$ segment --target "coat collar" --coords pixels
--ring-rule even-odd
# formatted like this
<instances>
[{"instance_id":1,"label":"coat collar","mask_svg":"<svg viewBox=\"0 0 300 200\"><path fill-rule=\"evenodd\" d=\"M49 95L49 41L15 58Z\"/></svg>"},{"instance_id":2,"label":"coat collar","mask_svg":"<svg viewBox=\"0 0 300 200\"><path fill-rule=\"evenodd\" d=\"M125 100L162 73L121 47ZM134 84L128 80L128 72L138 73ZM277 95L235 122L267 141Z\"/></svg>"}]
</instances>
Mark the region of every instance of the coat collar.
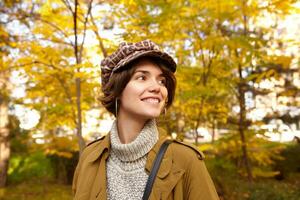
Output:
<instances>
[{"instance_id":1,"label":"coat collar","mask_svg":"<svg viewBox=\"0 0 300 200\"><path fill-rule=\"evenodd\" d=\"M109 152L111 148L110 143L110 139L109 135L104 136L104 137L101 142L97 143L98 147L94 148L94 149L88 156L87 160L90 162L94 162L100 158L103 153L107 151ZM147 161L145 167L145 168L149 174L150 173L154 160L162 144L168 139L166 136L162 136L150 151L148 154ZM171 169L172 165L172 152L167 150L162 161L159 172L158 172L157 176L163 179L165 177L168 175Z\"/></svg>"},{"instance_id":2,"label":"coat collar","mask_svg":"<svg viewBox=\"0 0 300 200\"><path fill-rule=\"evenodd\" d=\"M100 158L103 153L107 151L109 152L111 147L110 144L110 138L108 133L107 135L102 138L104 139L100 139L101 141L94 145L97 145L96 148L93 148L93 151L89 154L87 158L88 162L94 162Z\"/></svg>"},{"instance_id":3,"label":"coat collar","mask_svg":"<svg viewBox=\"0 0 300 200\"><path fill-rule=\"evenodd\" d=\"M110 143L110 139L109 135L105 135L102 141L97 143L97 147L89 154L87 158L88 162L94 162L100 158L103 153L107 151L109 152L111 148ZM148 154L147 160L145 168L146 169L148 173L150 173L152 166L152 164L162 144L168 139L166 136L162 136L150 151ZM172 166L172 155L171 151L166 151L166 152L162 161L159 172L158 172L157 176L163 179L165 177L169 174L170 171Z\"/></svg>"},{"instance_id":4,"label":"coat collar","mask_svg":"<svg viewBox=\"0 0 300 200\"><path fill-rule=\"evenodd\" d=\"M164 157L161 163L153 189L149 199L162 199L160 198L166 199L182 175L184 174L185 170L174 164L173 160L172 145L170 145L165 153ZM95 144L96 146L87 157L88 162L92 163L96 162L100 162L99 171L96 179L100 180L105 173L105 162L101 162L106 160L109 154L110 148L111 150L110 143L110 138L107 134L102 140L102 141ZM148 173L149 174L156 156L160 148L164 141L168 139L166 136L161 136L158 141L150 151L148 155L146 163L145 168ZM106 199L106 182L104 180L96 184L95 191L92 192L92 196L96 196L97 199Z\"/></svg>"}]
</instances>

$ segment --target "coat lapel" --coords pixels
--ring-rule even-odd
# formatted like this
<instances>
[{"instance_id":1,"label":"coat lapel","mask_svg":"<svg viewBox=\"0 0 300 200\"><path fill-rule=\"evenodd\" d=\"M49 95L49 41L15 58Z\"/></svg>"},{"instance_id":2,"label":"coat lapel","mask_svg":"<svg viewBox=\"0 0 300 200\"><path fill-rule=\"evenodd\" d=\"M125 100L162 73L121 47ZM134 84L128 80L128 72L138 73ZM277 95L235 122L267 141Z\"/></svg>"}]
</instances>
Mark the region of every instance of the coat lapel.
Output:
<instances>
[{"instance_id":1,"label":"coat lapel","mask_svg":"<svg viewBox=\"0 0 300 200\"><path fill-rule=\"evenodd\" d=\"M167 150L162 161L156 178L153 186L151 194L149 199L151 200L166 199L170 194L183 174L184 174L184 170L179 168L177 165L173 163L173 160L172 145L170 145ZM151 169L157 153L158 153L159 149L162 144L167 138L164 138L158 141L158 142L150 152L149 152L147 161L146 166L146 170L149 174Z\"/></svg>"},{"instance_id":2,"label":"coat lapel","mask_svg":"<svg viewBox=\"0 0 300 200\"><path fill-rule=\"evenodd\" d=\"M110 149L110 139L109 135L106 135L101 143L98 144L98 145L93 152L90 153L87 158L87 161L91 163L95 162L98 158L100 158L103 153L107 150L109 151Z\"/></svg>"},{"instance_id":3,"label":"coat lapel","mask_svg":"<svg viewBox=\"0 0 300 200\"><path fill-rule=\"evenodd\" d=\"M106 191L107 180L106 182L106 161L108 157L110 149L110 138L109 136L105 136L101 145L99 145L99 148L96 148L97 150L91 154L87 161L89 161L91 165L98 165L97 173L96 173L93 185L92 184L90 199L102 200L106 200L107 196Z\"/></svg>"}]
</instances>

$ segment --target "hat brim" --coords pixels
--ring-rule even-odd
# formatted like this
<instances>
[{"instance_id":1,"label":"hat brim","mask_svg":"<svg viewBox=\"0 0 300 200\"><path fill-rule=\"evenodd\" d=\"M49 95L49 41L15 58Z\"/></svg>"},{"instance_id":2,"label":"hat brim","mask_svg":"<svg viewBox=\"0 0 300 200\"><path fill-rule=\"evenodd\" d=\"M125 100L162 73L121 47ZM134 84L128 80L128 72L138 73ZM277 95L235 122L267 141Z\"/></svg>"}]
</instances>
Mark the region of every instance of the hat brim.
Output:
<instances>
[{"instance_id":1,"label":"hat brim","mask_svg":"<svg viewBox=\"0 0 300 200\"><path fill-rule=\"evenodd\" d=\"M112 72L116 72L121 70L129 64L139 58L146 57L152 57L160 59L164 64L165 62L166 67L172 71L174 73L176 70L176 64L172 57L168 55L168 54L158 50L151 50L147 51L143 51L137 52L129 57L125 57L127 58L122 60L113 68Z\"/></svg>"}]
</instances>

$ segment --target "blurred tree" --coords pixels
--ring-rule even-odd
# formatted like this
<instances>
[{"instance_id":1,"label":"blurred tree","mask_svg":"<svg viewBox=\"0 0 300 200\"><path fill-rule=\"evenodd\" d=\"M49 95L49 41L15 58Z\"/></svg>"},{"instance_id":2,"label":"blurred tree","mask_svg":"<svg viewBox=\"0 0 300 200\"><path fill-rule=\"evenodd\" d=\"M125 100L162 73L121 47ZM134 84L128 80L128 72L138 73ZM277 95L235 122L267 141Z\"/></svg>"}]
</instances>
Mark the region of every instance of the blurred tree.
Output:
<instances>
[{"instance_id":1,"label":"blurred tree","mask_svg":"<svg viewBox=\"0 0 300 200\"><path fill-rule=\"evenodd\" d=\"M91 61L93 55L89 48L106 55L106 49L97 27L98 22L96 22L98 15L94 17L91 10L97 6L101 6L101 2L85 1L71 1L57 0L45 2L41 1L24 2L23 9L20 13L24 27L28 29L23 36L23 40L18 43L20 51L19 59L16 61L16 65L23 70L25 78L27 78L26 97L21 100L26 106L39 111L41 117L38 125L35 129L48 133L54 130L64 130L59 133L65 135L76 128L76 133L78 140L80 152L84 148L85 144L82 135L82 118L88 110L99 107L96 100L99 85L97 81L99 75L99 71L94 69L94 65ZM96 35L100 45L86 44L86 36L92 32Z\"/></svg>"},{"instance_id":2,"label":"blurred tree","mask_svg":"<svg viewBox=\"0 0 300 200\"><path fill-rule=\"evenodd\" d=\"M78 146L81 152L84 147L85 143L82 137L81 124L82 119L87 111L95 108L99 108L97 101L99 87L98 78L100 77L99 71L95 69L91 61L95 53L89 50L90 48L100 54L106 55L106 49L104 46L104 42L100 35L97 25L101 24L99 17L103 12L96 13L93 17L91 8L102 7L102 2L84 1L71 1L57 0L48 2L40 1L23 1L14 3L6 2L7 6L1 8L1 14L3 11L3 19L7 19L6 25L10 27L10 33L17 38L15 44L17 49L14 53L8 52L13 59L9 62L9 69L17 70L21 76L19 77L26 81L26 93L25 97L17 99L16 103L39 112L40 118L38 125L31 132L35 143L45 143L42 145L32 145L32 149L38 151L42 148L45 154L52 158L54 165L60 165L61 170L55 170L58 179L64 182L70 182L72 171L76 164ZM7 111L7 101L1 104L1 126L6 123L5 118ZM90 42L86 44L86 35L92 33L96 34L99 45L95 45ZM2 22L1 24L1 36L7 36L1 38L1 55L3 44L8 43L8 34L2 30ZM9 156L5 158L1 156L4 160L5 166L1 167L1 172L6 173ZM67 160L72 160L72 169L68 166L63 167L59 164L68 163ZM71 132L76 132L78 142L79 146L74 144L75 138ZM9 83L7 75L4 86ZM3 134L0 135L4 137L4 131L9 130L3 128ZM9 9L11 5L16 5L13 9ZM1 64L1 75L4 72ZM1 93L8 90L2 90L1 84ZM16 30L11 27L18 27ZM2 109L2 105L6 108Z\"/></svg>"},{"instance_id":3,"label":"blurred tree","mask_svg":"<svg viewBox=\"0 0 300 200\"><path fill-rule=\"evenodd\" d=\"M7 1L0 2L0 19L1 17L0 24L0 187L5 187L7 179L7 174L11 149L10 148L11 144L10 143L11 131L9 127L9 113L10 93L12 89L12 85L9 80L10 74L11 73L10 66L11 61L8 55L10 50L14 45L14 40L13 36L9 34L6 26L9 20L8 15L9 11L14 7L14 3Z\"/></svg>"},{"instance_id":4,"label":"blurred tree","mask_svg":"<svg viewBox=\"0 0 300 200\"><path fill-rule=\"evenodd\" d=\"M10 89L10 85L8 80L9 78L9 74L6 68L8 64L3 60L6 58L3 58L4 54L3 50L3 46L2 46L4 42L6 43L7 41L1 41L1 43L2 43L0 47L1 51L0 60L0 65L1 69L0 74L0 124L0 187L1 187L5 186L8 167L8 165L10 154L10 139L9 141L10 130L8 129L8 125L9 121L8 118L8 114L9 106L8 108L9 101L9 97L8 93ZM3 36L6 32L1 28L4 28L0 26L0 35L2 35Z\"/></svg>"}]
</instances>

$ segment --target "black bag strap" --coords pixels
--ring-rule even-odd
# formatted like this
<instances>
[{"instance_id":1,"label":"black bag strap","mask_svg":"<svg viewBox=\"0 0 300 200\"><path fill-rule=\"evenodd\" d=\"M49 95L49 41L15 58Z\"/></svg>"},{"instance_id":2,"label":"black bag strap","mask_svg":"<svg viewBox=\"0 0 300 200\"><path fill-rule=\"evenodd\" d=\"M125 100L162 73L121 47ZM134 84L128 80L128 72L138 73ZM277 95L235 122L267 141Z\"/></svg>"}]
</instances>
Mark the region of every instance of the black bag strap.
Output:
<instances>
[{"instance_id":1,"label":"black bag strap","mask_svg":"<svg viewBox=\"0 0 300 200\"><path fill-rule=\"evenodd\" d=\"M148 200L149 197L151 193L154 182L160 166L161 162L169 144L173 141L170 140L166 140L161 146L153 164L151 171L146 184L145 190L143 196L142 200Z\"/></svg>"}]
</instances>

